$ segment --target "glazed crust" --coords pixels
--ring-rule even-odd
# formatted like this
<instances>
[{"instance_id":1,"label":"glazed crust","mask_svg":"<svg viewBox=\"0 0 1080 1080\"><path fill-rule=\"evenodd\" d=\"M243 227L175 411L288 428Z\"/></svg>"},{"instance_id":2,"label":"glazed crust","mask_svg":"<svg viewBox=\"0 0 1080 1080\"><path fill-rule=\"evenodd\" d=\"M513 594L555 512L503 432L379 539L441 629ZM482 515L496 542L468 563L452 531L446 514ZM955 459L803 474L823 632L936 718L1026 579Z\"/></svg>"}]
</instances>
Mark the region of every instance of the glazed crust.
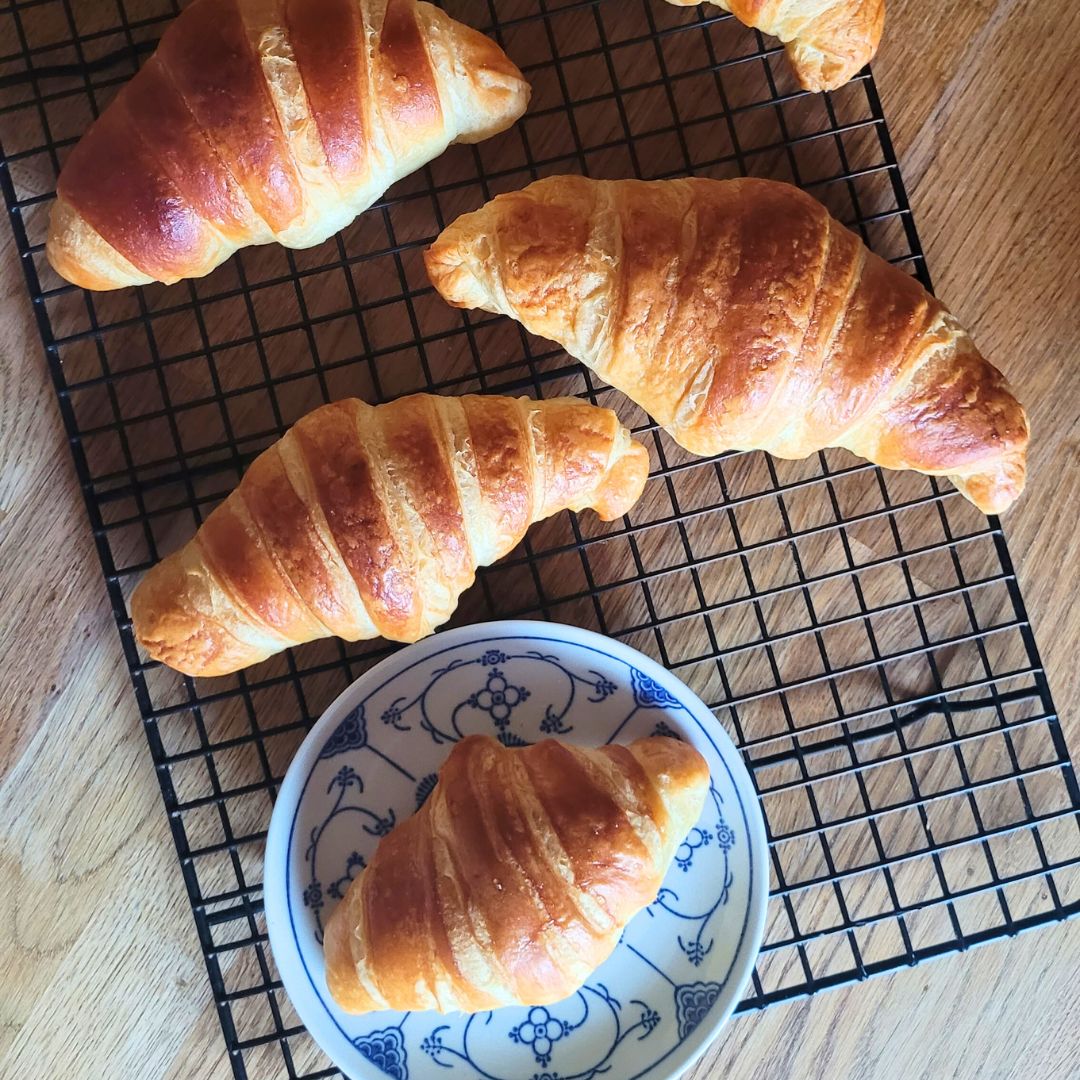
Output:
<instances>
[{"instance_id":1,"label":"glazed crust","mask_svg":"<svg viewBox=\"0 0 1080 1080\"><path fill-rule=\"evenodd\" d=\"M448 619L479 567L497 560L519 543L531 523L566 509L592 508L606 521L623 515L641 494L648 472L648 455L610 411L572 399L537 401L496 397L413 395L376 408L351 398L314 410L254 461L236 490L213 512L190 542L150 570L131 596L135 635L151 656L189 675L220 675L240 669L291 646L333 634L352 641L380 636L400 641L417 641Z\"/></svg>"},{"instance_id":2,"label":"glazed crust","mask_svg":"<svg viewBox=\"0 0 1080 1080\"><path fill-rule=\"evenodd\" d=\"M882 35L885 15L885 0L667 0L678 6L695 6L707 1L729 12L746 25L776 37L785 43L788 56L801 86L812 92L832 90L842 86L857 74L875 55Z\"/></svg>"},{"instance_id":3,"label":"glazed crust","mask_svg":"<svg viewBox=\"0 0 1080 1080\"><path fill-rule=\"evenodd\" d=\"M369 866L355 879L328 921L324 944L328 987L340 1007L355 1014L385 1008L477 1011L510 1004L545 1005L571 995L612 952L627 922L654 899L677 848L700 815L709 783L708 765L695 749L674 739L657 737L590 750L550 740L513 750L486 736L469 736L456 745L440 771L439 780L424 806L381 841Z\"/></svg>"},{"instance_id":4,"label":"glazed crust","mask_svg":"<svg viewBox=\"0 0 1080 1080\"><path fill-rule=\"evenodd\" d=\"M47 243L47 256L58 273L84 288L101 289L205 275L239 247L276 241L297 248L319 244L373 203L391 184L441 153L453 141L477 141L511 125L526 108L529 89L519 71L492 41L419 0L194 0L168 28L155 53L75 146L60 175Z\"/></svg>"},{"instance_id":5,"label":"glazed crust","mask_svg":"<svg viewBox=\"0 0 1080 1080\"><path fill-rule=\"evenodd\" d=\"M783 458L802 458L827 447L843 447L884 467L946 476L987 514L1007 509L1023 489L1028 431L1026 415L1001 374L983 358L953 316L912 277L873 254L811 197L789 185L763 180L592 181L581 177L552 177L502 196L451 224L426 254L432 283L451 304L510 314L533 332L558 342L649 412L683 447L706 456L729 450L763 449Z\"/></svg>"}]
</instances>

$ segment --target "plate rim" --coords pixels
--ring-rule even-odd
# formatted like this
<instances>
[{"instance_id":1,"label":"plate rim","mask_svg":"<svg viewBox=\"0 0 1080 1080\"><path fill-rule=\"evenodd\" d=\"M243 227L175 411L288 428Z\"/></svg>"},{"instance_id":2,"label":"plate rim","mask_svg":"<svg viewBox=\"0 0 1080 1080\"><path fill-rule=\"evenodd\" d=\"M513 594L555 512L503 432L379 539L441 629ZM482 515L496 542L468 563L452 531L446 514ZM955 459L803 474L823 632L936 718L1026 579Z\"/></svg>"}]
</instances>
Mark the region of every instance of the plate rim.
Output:
<instances>
[{"instance_id":1,"label":"plate rim","mask_svg":"<svg viewBox=\"0 0 1080 1080\"><path fill-rule=\"evenodd\" d=\"M338 1069L343 1067L318 1033L329 1022L351 1044L320 995L294 935L287 932L293 924L288 888L288 854L291 849L296 816L318 756L324 731L339 719L338 713L358 696L356 690L385 677L386 670L399 664L415 649L438 648L390 675L392 679L429 657L472 641L521 637L584 646L636 668L672 693L704 730L724 764L739 796L747 829L750 870L750 888L740 941L724 984L727 1003L680 1042L636 1077L663 1066L664 1060L681 1051L676 1067L656 1074L654 1080L675 1080L698 1062L734 1012L753 971L759 952L768 906L768 843L760 801L740 751L711 709L683 681L657 661L621 641L598 632L559 622L510 619L482 622L441 631L386 656L342 689L323 711L293 755L274 802L264 850L263 896L268 942L288 1000L313 1039ZM295 994L279 957L291 964L298 962L308 980L303 994ZM323 1005L327 1017L308 1015L309 996Z\"/></svg>"}]
</instances>

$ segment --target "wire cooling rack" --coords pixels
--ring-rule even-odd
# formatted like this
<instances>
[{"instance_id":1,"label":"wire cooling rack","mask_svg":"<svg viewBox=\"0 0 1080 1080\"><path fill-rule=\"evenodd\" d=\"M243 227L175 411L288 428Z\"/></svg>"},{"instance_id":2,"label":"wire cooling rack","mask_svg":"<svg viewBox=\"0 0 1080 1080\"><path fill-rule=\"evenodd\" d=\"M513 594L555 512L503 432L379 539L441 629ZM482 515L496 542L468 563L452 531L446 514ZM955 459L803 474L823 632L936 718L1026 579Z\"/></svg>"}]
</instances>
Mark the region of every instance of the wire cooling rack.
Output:
<instances>
[{"instance_id":1,"label":"wire cooling rack","mask_svg":"<svg viewBox=\"0 0 1080 1080\"><path fill-rule=\"evenodd\" d=\"M300 1024L282 990L266 942L261 890L263 841L276 788L299 741L333 696L392 648L385 643L315 643L228 678L193 681L142 659L132 637L126 601L140 573L190 535L258 453L302 414L326 400L355 394L374 402L415 390L580 394L616 409L650 446L653 474L641 503L620 523L563 515L535 527L519 550L481 575L454 622L521 615L566 621L619 637L663 662L699 692L738 741L762 795L772 848L772 898L764 946L743 1010L763 1006L1065 918L1080 911L1080 797L998 520L984 518L946 484L914 474L884 473L840 451L788 463L754 453L694 460L566 355L502 318L457 313L432 294L420 253L444 224L494 195L550 173L583 172L596 177L753 174L792 181L810 190L875 249L930 284L876 91L869 72L829 97L799 92L778 46L712 9L678 9L655 0L447 0L452 14L488 29L526 71L535 91L528 115L512 130L477 147L457 147L402 183L340 235L313 250L249 249L201 281L92 295L65 285L46 264L42 247L57 170L79 135L150 50L176 7L167 0L17 0L0 8L0 178L190 899L215 1001L236 1077L337 1076Z\"/></svg>"}]
</instances>

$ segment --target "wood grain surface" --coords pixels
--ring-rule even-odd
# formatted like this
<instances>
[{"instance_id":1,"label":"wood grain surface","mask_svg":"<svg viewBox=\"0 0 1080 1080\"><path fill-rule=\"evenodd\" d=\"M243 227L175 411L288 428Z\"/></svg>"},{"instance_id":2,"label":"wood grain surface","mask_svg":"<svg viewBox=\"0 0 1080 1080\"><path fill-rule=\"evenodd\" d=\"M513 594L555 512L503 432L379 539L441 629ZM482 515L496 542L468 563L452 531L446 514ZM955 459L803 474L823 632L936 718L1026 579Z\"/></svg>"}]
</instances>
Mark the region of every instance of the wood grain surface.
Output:
<instances>
[{"instance_id":1,"label":"wood grain surface","mask_svg":"<svg viewBox=\"0 0 1080 1080\"><path fill-rule=\"evenodd\" d=\"M0 261L0 657L0 1077L63 1076L224 1080L231 1075L159 795L11 237L2 227ZM1074 601L1080 566L1080 386L1076 375L1080 334L1080 139L1078 133L1080 6L1015 0L890 0L886 37L875 72L937 292L1020 388L1034 431L1028 493L1006 520L1007 536L1073 753L1080 749L1075 718L1080 708L1080 610ZM736 1019L693 1075L740 1078L1067 1078L1080 1074L1080 921Z\"/></svg>"}]
</instances>

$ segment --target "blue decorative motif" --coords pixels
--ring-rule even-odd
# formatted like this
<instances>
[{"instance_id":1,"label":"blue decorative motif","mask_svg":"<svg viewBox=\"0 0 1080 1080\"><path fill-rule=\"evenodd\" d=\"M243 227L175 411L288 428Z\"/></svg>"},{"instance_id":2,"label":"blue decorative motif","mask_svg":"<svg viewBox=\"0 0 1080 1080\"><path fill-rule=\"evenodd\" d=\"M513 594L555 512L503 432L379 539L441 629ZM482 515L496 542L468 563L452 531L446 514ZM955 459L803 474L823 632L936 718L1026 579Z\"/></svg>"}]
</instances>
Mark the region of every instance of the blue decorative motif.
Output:
<instances>
[{"instance_id":1,"label":"blue decorative motif","mask_svg":"<svg viewBox=\"0 0 1080 1080\"><path fill-rule=\"evenodd\" d=\"M682 704L658 683L635 668L631 672L632 685L635 701L639 708L651 708L682 709Z\"/></svg>"},{"instance_id":2,"label":"blue decorative motif","mask_svg":"<svg viewBox=\"0 0 1080 1080\"><path fill-rule=\"evenodd\" d=\"M736 839L734 830L724 822L721 816L717 826L716 841L719 847L726 852L730 850L734 847Z\"/></svg>"},{"instance_id":3,"label":"blue decorative motif","mask_svg":"<svg viewBox=\"0 0 1080 1080\"><path fill-rule=\"evenodd\" d=\"M661 720L653 728L651 735L655 737L667 737L682 741L682 736L665 722Z\"/></svg>"},{"instance_id":4,"label":"blue decorative motif","mask_svg":"<svg viewBox=\"0 0 1080 1080\"><path fill-rule=\"evenodd\" d=\"M381 837L386 836L393 828L396 823L396 815L392 809L388 810L386 816L380 816L364 809L360 808L362 812L367 814L372 820L373 824L369 825L365 824L363 827L365 831L374 836Z\"/></svg>"},{"instance_id":5,"label":"blue decorative motif","mask_svg":"<svg viewBox=\"0 0 1080 1080\"><path fill-rule=\"evenodd\" d=\"M644 1002L634 999L626 1007L612 996L604 983L588 984L574 996L581 1008L581 1016L572 1021L553 1015L547 1007L530 1007L524 1020L509 1031L506 1036L511 1042L528 1047L538 1065L546 1071L533 1072L531 1080L592 1080L610 1071L612 1059L619 1047L632 1036L639 1042L649 1037L661 1022L661 1013ZM477 1062L470 1044L470 1036L475 1024L490 1025L494 1013L470 1016L459 1036L451 1042L447 1033L454 1031L448 1023L436 1027L421 1040L421 1049L439 1065L452 1069L459 1064L470 1066L474 1075L478 1074L490 1080L516 1080L523 1072L505 1075L492 1073L493 1063L485 1061L484 1068ZM597 1027L605 1023L611 1033L609 1045L597 1044L594 1058L586 1067L567 1073L547 1068L573 1034L585 1026L590 1017L590 1005L596 1010Z\"/></svg>"},{"instance_id":6,"label":"blue decorative motif","mask_svg":"<svg viewBox=\"0 0 1080 1080\"><path fill-rule=\"evenodd\" d=\"M593 685L595 697L590 697L588 700L593 703L598 703L606 699L617 691L617 685L608 678L596 672L589 672L596 677L596 681Z\"/></svg>"},{"instance_id":7,"label":"blue decorative motif","mask_svg":"<svg viewBox=\"0 0 1080 1080\"><path fill-rule=\"evenodd\" d=\"M497 737L499 742L508 747L525 747L532 744L519 736L505 729L498 732Z\"/></svg>"},{"instance_id":8,"label":"blue decorative motif","mask_svg":"<svg viewBox=\"0 0 1080 1080\"><path fill-rule=\"evenodd\" d=\"M304 903L315 915L316 928L315 935L321 945L323 937L322 909L325 903L323 890L316 869L319 845L327 829L340 814L353 813L361 816L361 829L370 836L380 838L390 832L396 823L396 815L392 807L383 814L379 814L369 808L345 801L352 790L359 796L364 793L364 784L361 776L350 766L342 766L333 776L327 787L328 794L337 792L331 808L321 823L311 829L309 843L304 856L310 872L310 879L303 892ZM344 873L326 887L325 894L339 900L358 870L367 865L362 855L354 849L346 860Z\"/></svg>"},{"instance_id":9,"label":"blue decorative motif","mask_svg":"<svg viewBox=\"0 0 1080 1080\"><path fill-rule=\"evenodd\" d=\"M451 1029L449 1025L441 1025L430 1032L421 1042L421 1050L438 1062L439 1056L446 1048L443 1041L443 1033Z\"/></svg>"},{"instance_id":10,"label":"blue decorative motif","mask_svg":"<svg viewBox=\"0 0 1080 1080\"><path fill-rule=\"evenodd\" d=\"M408 1080L407 1055L404 1040L399 1027L392 1027L359 1036L352 1040L354 1046L366 1059L395 1080Z\"/></svg>"},{"instance_id":11,"label":"blue decorative motif","mask_svg":"<svg viewBox=\"0 0 1080 1080\"><path fill-rule=\"evenodd\" d=\"M645 1038L649 1034L660 1024L661 1020L660 1013L641 1002L634 1002L642 1007L641 1021L640 1022L643 1029L643 1034L640 1038Z\"/></svg>"},{"instance_id":12,"label":"blue decorative motif","mask_svg":"<svg viewBox=\"0 0 1080 1080\"><path fill-rule=\"evenodd\" d=\"M712 833L697 827L693 827L675 852L674 863L681 871L686 872L690 869L695 851L701 848L708 847L713 839Z\"/></svg>"},{"instance_id":13,"label":"blue decorative motif","mask_svg":"<svg viewBox=\"0 0 1080 1080\"><path fill-rule=\"evenodd\" d=\"M568 1022L552 1017L546 1007L534 1007L529 1010L527 1021L511 1029L510 1036L512 1041L529 1045L538 1063L542 1066L549 1065L554 1044L560 1039L569 1034L572 1029Z\"/></svg>"},{"instance_id":14,"label":"blue decorative motif","mask_svg":"<svg viewBox=\"0 0 1080 1080\"><path fill-rule=\"evenodd\" d=\"M469 705L490 714L496 727L500 729L507 727L514 708L530 696L526 688L510 684L503 673L497 668L493 668L489 674L484 688L471 696L468 700Z\"/></svg>"},{"instance_id":15,"label":"blue decorative motif","mask_svg":"<svg viewBox=\"0 0 1080 1080\"><path fill-rule=\"evenodd\" d=\"M437 784L438 776L436 773L430 773L421 779L417 786L415 795L416 803L416 809L419 810L424 804Z\"/></svg>"},{"instance_id":16,"label":"blue decorative motif","mask_svg":"<svg viewBox=\"0 0 1080 1080\"><path fill-rule=\"evenodd\" d=\"M412 729L408 725L401 723L401 703L406 699L402 698L398 698L387 707L382 713L380 718L384 725L390 726L399 731L408 731Z\"/></svg>"},{"instance_id":17,"label":"blue decorative motif","mask_svg":"<svg viewBox=\"0 0 1080 1080\"><path fill-rule=\"evenodd\" d=\"M721 985L713 982L698 982L680 986L675 989L675 1007L680 1039L684 1039L699 1026L715 1003L722 989Z\"/></svg>"},{"instance_id":18,"label":"blue decorative motif","mask_svg":"<svg viewBox=\"0 0 1080 1080\"><path fill-rule=\"evenodd\" d=\"M419 723L436 744L458 741L465 733L461 726L463 710L487 713L495 727L495 734L505 746L528 746L531 742L510 728L518 725L518 715L531 696L531 691L510 675L507 665L526 662L544 664L551 671L558 671L565 679L563 695L552 689L553 699L529 711L529 723L536 722L540 734L545 736L564 735L573 731L573 725L566 722L579 688L587 692L589 703L601 703L616 694L620 687L603 673L591 670L584 674L573 671L555 657L533 650L511 654L501 649L489 649L471 659L459 658L432 671L423 690L410 700L399 697L384 708L381 718L386 725L402 732L412 730L407 720L415 713L419 713ZM449 723L430 714L428 704L432 692L444 679L472 667L480 667L485 671L483 684L449 710Z\"/></svg>"},{"instance_id":19,"label":"blue decorative motif","mask_svg":"<svg viewBox=\"0 0 1080 1080\"><path fill-rule=\"evenodd\" d=\"M343 766L335 775L330 784L328 791L332 790L334 787L347 788L351 786L357 786L361 793L363 790L363 782L361 778L351 766Z\"/></svg>"},{"instance_id":20,"label":"blue decorative motif","mask_svg":"<svg viewBox=\"0 0 1080 1080\"><path fill-rule=\"evenodd\" d=\"M568 733L573 728L563 724L563 715L558 713L549 705L546 710L544 719L540 722L540 728L543 733L548 735L563 734Z\"/></svg>"},{"instance_id":21,"label":"blue decorative motif","mask_svg":"<svg viewBox=\"0 0 1080 1080\"><path fill-rule=\"evenodd\" d=\"M364 857L354 850L348 857L344 874L327 886L327 894L333 898L340 900L354 877L357 870L365 868L367 863Z\"/></svg>"},{"instance_id":22,"label":"blue decorative motif","mask_svg":"<svg viewBox=\"0 0 1080 1080\"><path fill-rule=\"evenodd\" d=\"M366 725L362 703L349 712L338 725L319 754L320 759L328 758L340 753L359 749L365 746L367 741Z\"/></svg>"},{"instance_id":23,"label":"blue decorative motif","mask_svg":"<svg viewBox=\"0 0 1080 1080\"><path fill-rule=\"evenodd\" d=\"M704 940L705 931L717 911L727 904L734 879L728 855L735 842L734 833L724 820L721 807L722 799L718 791L711 784L709 791L717 817L714 833L694 826L676 852L675 863L684 873L691 868L695 852L707 847L715 841L723 856L723 871L721 891L715 902L705 911L685 911L679 906L680 900L678 892L667 886L660 888L655 903L647 909L655 918L655 909L659 908L680 919L698 925L694 937L678 935L677 943L694 967L700 966L712 950L715 939Z\"/></svg>"}]
</instances>

